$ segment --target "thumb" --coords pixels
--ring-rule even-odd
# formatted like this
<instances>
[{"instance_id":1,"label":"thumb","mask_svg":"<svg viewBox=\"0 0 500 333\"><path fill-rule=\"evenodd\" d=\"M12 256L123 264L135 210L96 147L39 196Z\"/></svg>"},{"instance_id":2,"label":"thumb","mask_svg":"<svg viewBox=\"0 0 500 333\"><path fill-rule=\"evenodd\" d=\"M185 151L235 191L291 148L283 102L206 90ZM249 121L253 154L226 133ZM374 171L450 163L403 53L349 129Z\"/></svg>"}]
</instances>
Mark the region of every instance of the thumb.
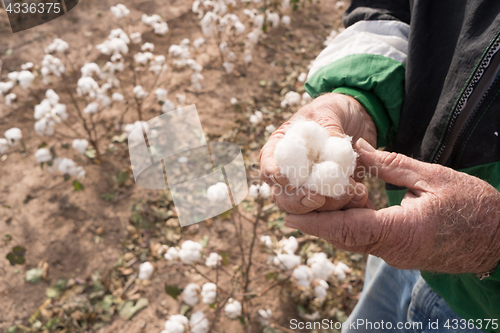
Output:
<instances>
[{"instance_id":1,"label":"thumb","mask_svg":"<svg viewBox=\"0 0 500 333\"><path fill-rule=\"evenodd\" d=\"M377 150L366 141L361 138L356 142L355 147L359 153L359 160L369 173L393 185L406 187L409 189L428 190L427 180L432 179L429 174L429 170L434 166L431 164L419 161L401 154Z\"/></svg>"}]
</instances>

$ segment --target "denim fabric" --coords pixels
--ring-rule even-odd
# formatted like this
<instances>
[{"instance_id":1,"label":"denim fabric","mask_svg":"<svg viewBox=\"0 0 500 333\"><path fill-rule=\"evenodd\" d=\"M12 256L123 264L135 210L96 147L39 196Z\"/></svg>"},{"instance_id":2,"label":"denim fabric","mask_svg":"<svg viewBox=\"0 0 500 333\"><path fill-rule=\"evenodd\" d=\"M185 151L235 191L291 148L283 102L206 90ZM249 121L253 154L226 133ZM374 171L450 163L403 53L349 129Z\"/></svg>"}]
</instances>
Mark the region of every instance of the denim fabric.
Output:
<instances>
[{"instance_id":1,"label":"denim fabric","mask_svg":"<svg viewBox=\"0 0 500 333\"><path fill-rule=\"evenodd\" d=\"M479 333L483 331L474 328L453 312L442 298L431 289L421 277L419 271L409 270L399 270L388 265L382 260L373 256L369 256L366 270L365 285L360 300L343 326L341 333L362 332L386 332L425 333L429 332L440 333Z\"/></svg>"}]
</instances>

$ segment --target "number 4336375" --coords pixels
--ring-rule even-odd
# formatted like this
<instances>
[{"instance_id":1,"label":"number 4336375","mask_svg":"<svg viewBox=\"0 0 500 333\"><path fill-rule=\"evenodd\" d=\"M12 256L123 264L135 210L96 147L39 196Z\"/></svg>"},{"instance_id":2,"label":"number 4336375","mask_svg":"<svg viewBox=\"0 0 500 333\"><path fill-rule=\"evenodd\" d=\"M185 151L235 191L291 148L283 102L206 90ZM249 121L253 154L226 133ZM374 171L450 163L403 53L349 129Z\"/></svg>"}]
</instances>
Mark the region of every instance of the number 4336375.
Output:
<instances>
[{"instance_id":1,"label":"number 4336375","mask_svg":"<svg viewBox=\"0 0 500 333\"><path fill-rule=\"evenodd\" d=\"M29 13L34 14L53 13L57 14L61 12L61 3L13 3L15 4L9 3L6 9L6 13L11 13L20 14L18 13L27 14Z\"/></svg>"}]
</instances>

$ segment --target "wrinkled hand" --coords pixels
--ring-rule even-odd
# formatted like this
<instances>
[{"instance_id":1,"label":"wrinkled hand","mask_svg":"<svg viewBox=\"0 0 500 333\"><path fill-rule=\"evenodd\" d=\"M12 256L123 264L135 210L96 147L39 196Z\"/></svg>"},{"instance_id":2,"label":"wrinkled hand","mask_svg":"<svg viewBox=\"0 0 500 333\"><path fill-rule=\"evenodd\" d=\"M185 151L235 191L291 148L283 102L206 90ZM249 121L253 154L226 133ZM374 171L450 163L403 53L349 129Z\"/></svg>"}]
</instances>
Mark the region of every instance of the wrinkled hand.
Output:
<instances>
[{"instance_id":1,"label":"wrinkled hand","mask_svg":"<svg viewBox=\"0 0 500 333\"><path fill-rule=\"evenodd\" d=\"M353 137L353 142L362 137L373 145L376 145L376 127L371 118L361 105L354 99L346 95L330 93L318 97L309 104L303 107L288 121L272 134L260 154L261 176L263 180L273 187L273 200L281 210L296 214L303 214L314 210L325 211L337 210L343 208L364 207L368 197L368 192L365 186L361 184L362 178L356 170L346 195L338 199L323 196L317 193L311 193L305 188L296 189L289 185L286 176L282 175L274 158L274 152L276 145L284 135L287 127L294 119L301 118L314 121L326 128L331 136L341 136L348 135Z\"/></svg>"},{"instance_id":2,"label":"wrinkled hand","mask_svg":"<svg viewBox=\"0 0 500 333\"><path fill-rule=\"evenodd\" d=\"M489 184L477 178L440 165L421 162L399 154L378 151L362 140L356 143L362 165L377 170L379 178L398 186L404 186L409 189L400 205L378 210L359 208L335 212L310 213L305 215L291 215L286 218L286 226L300 229L302 232L323 238L339 248L355 252L368 253L380 257L393 267L404 269L418 269L437 272L452 273L484 273L496 267L500 259L500 193Z\"/></svg>"}]
</instances>

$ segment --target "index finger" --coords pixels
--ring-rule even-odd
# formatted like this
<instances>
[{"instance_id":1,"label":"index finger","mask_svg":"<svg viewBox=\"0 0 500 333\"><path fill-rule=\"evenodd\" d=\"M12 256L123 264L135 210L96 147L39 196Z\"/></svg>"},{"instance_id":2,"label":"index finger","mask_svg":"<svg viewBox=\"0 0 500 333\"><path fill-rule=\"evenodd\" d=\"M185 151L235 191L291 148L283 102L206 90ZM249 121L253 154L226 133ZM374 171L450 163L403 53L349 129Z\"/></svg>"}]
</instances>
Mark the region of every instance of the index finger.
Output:
<instances>
[{"instance_id":1,"label":"index finger","mask_svg":"<svg viewBox=\"0 0 500 333\"><path fill-rule=\"evenodd\" d=\"M403 209L401 206L393 206L379 211L365 208L356 208L343 211L319 212L313 212L302 215L288 215L285 219L285 225L292 228L299 229L301 232L323 238L330 242L342 244L349 247L358 247L376 244L389 233L385 232L390 228L392 224L397 224L401 225L404 218Z\"/></svg>"}]
</instances>

